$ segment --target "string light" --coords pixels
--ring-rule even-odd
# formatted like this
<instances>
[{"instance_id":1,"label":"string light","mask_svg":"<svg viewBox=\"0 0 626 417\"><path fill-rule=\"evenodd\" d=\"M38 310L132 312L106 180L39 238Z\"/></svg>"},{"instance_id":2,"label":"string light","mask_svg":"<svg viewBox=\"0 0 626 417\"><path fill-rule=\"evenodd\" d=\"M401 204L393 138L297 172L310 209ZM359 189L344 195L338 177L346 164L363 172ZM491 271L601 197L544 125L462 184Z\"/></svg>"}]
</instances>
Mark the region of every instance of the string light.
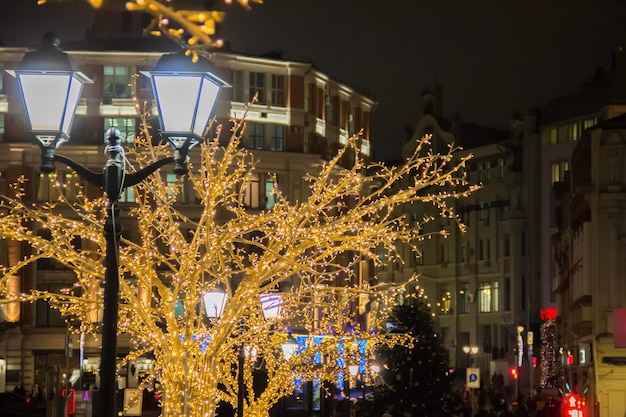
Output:
<instances>
[{"instance_id":1,"label":"string light","mask_svg":"<svg viewBox=\"0 0 626 417\"><path fill-rule=\"evenodd\" d=\"M437 155L428 151L429 136L418 143L416 153L398 168L364 162L355 136L336 155L307 176L310 197L294 202L273 187L274 208L252 212L244 207L241 193L253 182L254 158L234 133L225 148L215 139L202 143L198 160L191 160L188 175L172 186L157 173L135 187L136 202L127 212L136 229L121 238L119 256L120 282L119 333L129 335L132 348L118 366L127 366L148 353L154 360L139 388L157 386L166 415L214 416L219 400L237 407L237 372L243 372L246 386L245 413L251 417L264 417L276 400L294 391L297 381L336 381L354 361L373 357L374 346L411 345L407 336L387 333L384 323L397 299L416 278L400 284L361 279L357 274L361 260L372 260L375 265L404 261L399 248L408 245L417 251L415 242L438 232L424 232L424 226L436 217L431 215L411 225L400 210L406 204L431 205L450 218L458 219L446 202L469 195L476 187L468 186L460 170L468 157L452 165L455 148L450 147L447 154ZM29 244L33 253L4 267L0 285L3 303L46 301L67 318L70 331L98 338L97 317L102 305L105 199L88 199L78 180L70 186L51 173L49 185L58 191L58 201L34 205L25 201L24 177L14 185L15 197L2 197L0 238ZM19 270L43 258L53 258L75 273L75 282L60 292L16 290L14 282ZM127 162L138 169L169 152L167 147L154 146L146 128L135 149L127 152ZM215 288L225 290L230 297L221 318L210 322L203 313L202 296ZM281 317L265 321L261 312L260 294L282 290ZM289 359L281 353L281 346L296 334L306 340ZM254 397L253 372L261 367L267 376L267 386L261 395ZM187 184L192 187L198 207L175 204ZM377 308L369 313L367 321L357 321L356 309L364 298ZM244 369L237 369L239 347L244 346L257 354L248 356ZM52 240L33 232L33 225L48 230ZM347 153L354 155L352 167L340 165ZM366 346L365 353L351 351L352 346ZM79 247L73 244L78 238L84 243Z\"/></svg>"}]
</instances>

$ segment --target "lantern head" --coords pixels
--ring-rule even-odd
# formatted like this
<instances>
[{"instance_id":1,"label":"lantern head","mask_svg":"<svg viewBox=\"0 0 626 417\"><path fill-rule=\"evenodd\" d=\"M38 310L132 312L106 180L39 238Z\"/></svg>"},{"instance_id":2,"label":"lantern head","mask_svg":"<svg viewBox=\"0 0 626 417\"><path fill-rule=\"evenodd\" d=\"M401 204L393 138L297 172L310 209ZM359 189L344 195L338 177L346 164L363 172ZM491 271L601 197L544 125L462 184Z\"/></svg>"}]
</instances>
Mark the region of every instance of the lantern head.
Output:
<instances>
[{"instance_id":1,"label":"lantern head","mask_svg":"<svg viewBox=\"0 0 626 417\"><path fill-rule=\"evenodd\" d=\"M230 85L215 75L212 63L205 58L199 57L196 62L183 50L176 53L163 55L152 71L145 71L141 73L151 78L154 95L156 100L162 133L173 145L175 152L174 158L175 162L174 173L183 174L187 172L186 163L188 150L204 139L206 128L211 117L221 89Z\"/></svg>"},{"instance_id":2,"label":"lantern head","mask_svg":"<svg viewBox=\"0 0 626 417\"><path fill-rule=\"evenodd\" d=\"M59 48L60 40L54 33L50 32L44 36L41 48L25 54L18 68L6 71L17 79L23 99L31 130L38 140L42 149L42 160L41 171L50 172L54 171L54 150L62 143L68 140L71 127L84 84L92 82L86 75L82 73L73 59Z\"/></svg>"}]
</instances>

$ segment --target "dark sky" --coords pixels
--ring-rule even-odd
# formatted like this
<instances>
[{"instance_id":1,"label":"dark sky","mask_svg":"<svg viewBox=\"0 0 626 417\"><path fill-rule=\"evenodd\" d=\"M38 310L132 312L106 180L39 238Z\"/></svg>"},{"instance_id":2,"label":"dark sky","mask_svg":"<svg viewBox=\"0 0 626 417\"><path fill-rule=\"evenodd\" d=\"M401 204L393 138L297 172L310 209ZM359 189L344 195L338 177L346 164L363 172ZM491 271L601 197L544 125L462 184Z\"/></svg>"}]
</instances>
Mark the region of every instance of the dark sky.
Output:
<instances>
[{"instance_id":1,"label":"dark sky","mask_svg":"<svg viewBox=\"0 0 626 417\"><path fill-rule=\"evenodd\" d=\"M509 116L516 110L525 112L532 107L541 107L554 97L575 91L599 66L610 66L611 50L626 43L626 1L622 0L358 0L265 0L264 5L254 5L251 12L234 5L227 8L228 14L222 28L222 36L236 51L256 53L279 49L311 59L319 69L371 95L379 104L374 121L378 157L394 157L401 143L405 124L415 125L419 116L421 91L438 81L443 85L445 116L458 111L464 121L496 127L507 128ZM84 2L60 3L36 6L36 0L2 0L0 7L0 34L6 45L24 44L23 40L52 28L65 39L79 38L88 26L89 7Z\"/></svg>"}]
</instances>

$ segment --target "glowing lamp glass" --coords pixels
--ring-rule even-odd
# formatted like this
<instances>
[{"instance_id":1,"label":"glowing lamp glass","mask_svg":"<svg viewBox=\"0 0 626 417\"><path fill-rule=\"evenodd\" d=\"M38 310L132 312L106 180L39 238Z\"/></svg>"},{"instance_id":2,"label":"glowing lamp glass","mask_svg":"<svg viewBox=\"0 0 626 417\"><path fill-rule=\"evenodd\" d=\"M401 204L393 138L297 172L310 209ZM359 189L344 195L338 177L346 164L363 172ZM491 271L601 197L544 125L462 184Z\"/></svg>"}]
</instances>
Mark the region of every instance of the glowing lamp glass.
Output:
<instances>
[{"instance_id":1,"label":"glowing lamp glass","mask_svg":"<svg viewBox=\"0 0 626 417\"><path fill-rule=\"evenodd\" d=\"M281 294L275 293L266 293L260 295L260 299L264 316L266 320L269 319L277 318L280 314L282 303L282 298Z\"/></svg>"},{"instance_id":2,"label":"glowing lamp glass","mask_svg":"<svg viewBox=\"0 0 626 417\"><path fill-rule=\"evenodd\" d=\"M205 74L153 74L153 84L159 111L159 115L163 131L170 133L192 134L197 137L202 138L218 97L220 86Z\"/></svg>"},{"instance_id":3,"label":"glowing lamp glass","mask_svg":"<svg viewBox=\"0 0 626 417\"><path fill-rule=\"evenodd\" d=\"M223 312L225 306L227 295L226 293L214 291L206 293L203 298L204 302L205 310L208 317L213 319L220 318Z\"/></svg>"},{"instance_id":4,"label":"glowing lamp glass","mask_svg":"<svg viewBox=\"0 0 626 417\"><path fill-rule=\"evenodd\" d=\"M65 137L69 137L69 133L84 82L72 73L18 73L17 77L24 100L32 132L57 132Z\"/></svg>"},{"instance_id":5,"label":"glowing lamp glass","mask_svg":"<svg viewBox=\"0 0 626 417\"><path fill-rule=\"evenodd\" d=\"M298 347L297 343L283 343L281 347L284 356L287 360L293 356L296 352Z\"/></svg>"}]
</instances>

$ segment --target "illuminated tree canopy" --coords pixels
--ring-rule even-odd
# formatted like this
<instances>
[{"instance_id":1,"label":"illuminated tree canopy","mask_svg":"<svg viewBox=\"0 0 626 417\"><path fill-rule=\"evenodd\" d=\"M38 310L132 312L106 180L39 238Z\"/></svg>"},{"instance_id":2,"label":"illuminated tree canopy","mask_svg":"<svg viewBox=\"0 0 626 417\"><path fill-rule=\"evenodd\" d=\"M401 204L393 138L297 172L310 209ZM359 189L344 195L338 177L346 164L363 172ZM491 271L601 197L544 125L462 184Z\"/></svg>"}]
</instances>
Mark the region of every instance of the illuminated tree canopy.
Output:
<instances>
[{"instance_id":1,"label":"illuminated tree canopy","mask_svg":"<svg viewBox=\"0 0 626 417\"><path fill-rule=\"evenodd\" d=\"M182 46L195 56L206 51L223 45L222 40L216 37L216 25L224 20L227 14L223 11L209 10L188 10L177 8L175 2L159 0L129 0L126 4L126 8L131 11L144 12L152 16L151 22L144 30L144 34L155 36L166 36ZM251 3L262 4L263 0L233 0L238 4L247 10L251 10ZM86 2L96 9L106 6L107 0L81 0ZM69 0L38 0L38 4L58 2L64 2ZM232 4L232 0L223 0L227 4Z\"/></svg>"},{"instance_id":2,"label":"illuminated tree canopy","mask_svg":"<svg viewBox=\"0 0 626 417\"><path fill-rule=\"evenodd\" d=\"M417 242L429 236L422 229L433 217L411 225L398 209L405 204L432 204L442 215L457 219L447 202L467 195L474 189L466 184L463 167L467 158L455 162L453 147L445 155L431 153L428 136L418 144L415 154L399 167L365 163L359 152L357 135L339 153L310 172L308 198L294 202L274 187L274 207L266 210L250 210L243 205L243 194L254 177L255 159L234 133L226 147L211 139L200 145L200 160L184 179L192 185L198 204L191 213L178 210L175 202L182 188L155 174L135 187L136 204L126 209L136 225L136 233L121 237L119 258L120 276L119 334L129 334L133 348L122 365L148 352L155 357L153 371L143 383L147 386L158 380L167 415L213 416L218 401L237 405L237 358L241 346L248 354L243 369L246 386L245 415L263 417L278 399L293 391L298 383L312 380L339 382L348 365L371 357L374 346L412 343L403 336L385 334L383 321L400 287L358 277L360 263L402 262L397 247L405 243L417 251ZM72 330L98 336L98 311L102 306L103 256L106 246L103 233L106 199L87 199L79 185L60 185L50 173L51 184L62 188L59 201L37 206L24 201L23 183L14 185L15 197L3 196L0 208L5 214L0 225L0 238L24 242L32 248L32 254L15 265L5 265L0 290L3 302L31 302L43 298L66 317ZM58 293L26 289L18 292L7 284L21 269L41 258L54 258L76 274L74 286ZM169 147L152 146L146 128L142 139L128 155L129 170L138 169L161 157L170 155ZM220 319L209 321L204 312L203 295L214 290L226 291L229 300ZM259 296L270 291L282 294L282 315L265 321ZM263 393L252 390L254 370L262 370L268 380ZM284 355L280 347L298 334L296 355ZM373 306L366 321L357 312L364 298ZM33 224L50 230L52 240L33 232ZM354 154L352 167L341 167L347 153ZM241 132L244 122L236 120L232 132ZM79 238L84 242L79 250L72 244ZM69 188L79 191L69 199Z\"/></svg>"}]
</instances>

